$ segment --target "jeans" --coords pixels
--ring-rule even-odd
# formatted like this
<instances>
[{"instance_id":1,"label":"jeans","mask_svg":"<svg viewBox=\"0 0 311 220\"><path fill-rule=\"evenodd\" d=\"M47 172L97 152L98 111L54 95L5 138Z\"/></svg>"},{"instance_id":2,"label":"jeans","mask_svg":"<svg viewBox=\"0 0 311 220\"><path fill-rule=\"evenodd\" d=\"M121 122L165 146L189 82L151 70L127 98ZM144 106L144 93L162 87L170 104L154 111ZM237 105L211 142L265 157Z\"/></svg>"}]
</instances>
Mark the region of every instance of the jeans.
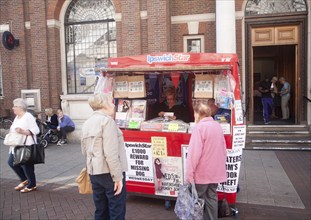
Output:
<instances>
[{"instance_id":1,"label":"jeans","mask_svg":"<svg viewBox=\"0 0 311 220\"><path fill-rule=\"evenodd\" d=\"M271 98L262 98L263 110L263 115L264 121L265 123L270 122L270 117L272 112L273 104L273 99Z\"/></svg>"},{"instance_id":2,"label":"jeans","mask_svg":"<svg viewBox=\"0 0 311 220\"><path fill-rule=\"evenodd\" d=\"M8 165L13 169L20 179L21 182L28 180L28 183L27 188L31 188L35 186L36 186L36 179L34 171L35 171L34 164L24 165L18 165L14 166L13 163L14 159L14 155L11 153L9 153Z\"/></svg>"},{"instance_id":3,"label":"jeans","mask_svg":"<svg viewBox=\"0 0 311 220\"><path fill-rule=\"evenodd\" d=\"M212 220L217 220L218 218L218 196L216 191L218 184L212 183L214 184L195 184L198 195L198 197L204 199L205 203L204 208L204 212L203 219Z\"/></svg>"},{"instance_id":4,"label":"jeans","mask_svg":"<svg viewBox=\"0 0 311 220\"><path fill-rule=\"evenodd\" d=\"M59 139L64 140L68 139L67 138L67 133L74 131L75 128L70 126L64 126L66 127L62 127L60 128Z\"/></svg>"},{"instance_id":5,"label":"jeans","mask_svg":"<svg viewBox=\"0 0 311 220\"><path fill-rule=\"evenodd\" d=\"M123 185L122 190L120 194L115 196L114 193L114 183L111 177L111 173L107 173L109 174L90 175L90 179L92 184L93 194L93 200L96 208L94 218L96 220L124 220L126 211L126 191L125 172L123 175Z\"/></svg>"}]
</instances>

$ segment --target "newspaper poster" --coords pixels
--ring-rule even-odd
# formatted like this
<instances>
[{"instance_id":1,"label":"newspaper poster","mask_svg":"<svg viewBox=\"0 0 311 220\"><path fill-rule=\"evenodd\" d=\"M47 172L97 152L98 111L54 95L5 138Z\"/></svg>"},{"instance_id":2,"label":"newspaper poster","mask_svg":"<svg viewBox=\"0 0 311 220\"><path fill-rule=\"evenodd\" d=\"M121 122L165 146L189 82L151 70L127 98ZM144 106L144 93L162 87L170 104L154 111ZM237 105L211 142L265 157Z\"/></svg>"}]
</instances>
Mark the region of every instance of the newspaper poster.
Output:
<instances>
[{"instance_id":1,"label":"newspaper poster","mask_svg":"<svg viewBox=\"0 0 311 220\"><path fill-rule=\"evenodd\" d=\"M236 126L233 126L233 133L232 148L244 148L245 146L246 130L246 125L240 125Z\"/></svg>"},{"instance_id":2,"label":"newspaper poster","mask_svg":"<svg viewBox=\"0 0 311 220\"><path fill-rule=\"evenodd\" d=\"M137 142L125 142L126 153L128 162L128 170L126 173L126 180L132 181L145 182L152 183L154 182L153 177L153 171L152 152L151 143Z\"/></svg>"},{"instance_id":3,"label":"newspaper poster","mask_svg":"<svg viewBox=\"0 0 311 220\"><path fill-rule=\"evenodd\" d=\"M236 193L238 184L240 170L242 158L242 148L236 148L234 149L227 149L227 159L226 164L227 176L227 180L224 184L223 183L224 187L223 189L222 184L219 184L217 190L222 192L224 191L227 193Z\"/></svg>"},{"instance_id":4,"label":"newspaper poster","mask_svg":"<svg viewBox=\"0 0 311 220\"><path fill-rule=\"evenodd\" d=\"M154 166L154 172L155 194L157 195L168 196L177 197L179 189L179 186L182 182L183 177L182 174L182 158L180 157L155 157L157 158L153 158L154 163L153 168Z\"/></svg>"}]
</instances>

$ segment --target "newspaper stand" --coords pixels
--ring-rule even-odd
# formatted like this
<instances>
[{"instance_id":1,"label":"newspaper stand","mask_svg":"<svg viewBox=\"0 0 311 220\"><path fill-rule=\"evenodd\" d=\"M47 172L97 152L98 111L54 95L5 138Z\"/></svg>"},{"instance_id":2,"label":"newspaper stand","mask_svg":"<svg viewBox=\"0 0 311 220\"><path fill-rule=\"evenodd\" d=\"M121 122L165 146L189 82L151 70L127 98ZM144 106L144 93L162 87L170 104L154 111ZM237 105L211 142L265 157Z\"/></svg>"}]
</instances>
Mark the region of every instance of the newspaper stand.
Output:
<instances>
[{"instance_id":1,"label":"newspaper stand","mask_svg":"<svg viewBox=\"0 0 311 220\"><path fill-rule=\"evenodd\" d=\"M240 93L240 82L238 68L238 58L236 54L196 53L175 53L162 53L146 55L132 56L113 58L108 58L108 67L107 72L115 75L134 74L140 75L144 74L155 73L159 75L177 71L180 73L192 74L200 72L206 74L221 72L225 75L230 75L231 79L232 94L234 102L231 108L231 120L229 128L225 134L226 145L228 150L238 150L240 154L230 157L227 156L227 164L228 182L225 186L226 198L231 206L235 208L237 184L240 164L230 165L230 162L236 163L240 163L242 149L245 143L245 128ZM128 165L132 172L133 176L127 176L126 187L128 192L145 196L164 198L166 200L165 207L170 208L170 201L176 199L178 192L176 186L183 182L185 155L183 151L188 144L191 136L190 133L147 131L124 129L123 131L127 152L128 160L138 158L145 159ZM161 189L157 188L154 163L150 158L157 156L150 148L154 145L153 137L160 138L160 140L165 142L161 149L156 154L165 154L165 158L170 159L168 163L164 179L174 179L174 181L168 182L166 186L172 186L171 190L161 193ZM174 165L172 164L175 160L181 165L182 169L177 176L174 172ZM142 146L143 150L141 152L145 156L130 154L138 150L135 146ZM218 187L218 195L219 199L223 199L224 193ZM191 100L193 96L193 89L189 89ZM230 174L231 170L235 170L235 174ZM133 169L137 168L136 173L136 177ZM163 146L166 148L164 153ZM189 85L193 86L193 82ZM241 127L242 131L238 131Z\"/></svg>"}]
</instances>

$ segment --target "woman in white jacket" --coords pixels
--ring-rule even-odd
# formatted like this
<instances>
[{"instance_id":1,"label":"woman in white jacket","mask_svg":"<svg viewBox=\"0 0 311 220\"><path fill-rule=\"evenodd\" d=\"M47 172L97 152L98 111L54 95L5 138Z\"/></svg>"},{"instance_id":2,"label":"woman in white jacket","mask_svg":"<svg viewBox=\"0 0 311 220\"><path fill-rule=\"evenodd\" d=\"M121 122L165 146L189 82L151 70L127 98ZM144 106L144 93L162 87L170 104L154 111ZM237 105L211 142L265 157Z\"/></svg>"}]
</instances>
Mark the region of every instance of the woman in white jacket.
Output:
<instances>
[{"instance_id":1,"label":"woman in white jacket","mask_svg":"<svg viewBox=\"0 0 311 220\"><path fill-rule=\"evenodd\" d=\"M125 171L127 171L127 163L123 135L113 119L114 109L113 99L109 95L103 94L95 94L88 99L89 104L94 111L92 115L84 124L82 130L82 143L81 147L82 153L86 158L86 165L91 180L93 192L93 200L96 208L95 213L95 219L113 219L124 220L126 208L125 207L126 200L125 177Z\"/></svg>"}]
</instances>

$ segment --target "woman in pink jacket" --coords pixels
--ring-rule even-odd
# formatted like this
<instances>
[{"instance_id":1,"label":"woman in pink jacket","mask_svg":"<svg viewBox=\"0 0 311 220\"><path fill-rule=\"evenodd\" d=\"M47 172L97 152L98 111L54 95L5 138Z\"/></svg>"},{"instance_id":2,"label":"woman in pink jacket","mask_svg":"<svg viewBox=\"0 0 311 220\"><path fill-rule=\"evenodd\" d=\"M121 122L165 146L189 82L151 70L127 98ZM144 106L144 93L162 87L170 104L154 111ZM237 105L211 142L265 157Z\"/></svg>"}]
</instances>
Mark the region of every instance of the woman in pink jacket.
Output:
<instances>
[{"instance_id":1,"label":"woman in pink jacket","mask_svg":"<svg viewBox=\"0 0 311 220\"><path fill-rule=\"evenodd\" d=\"M196 125L192 133L189 145L186 166L186 182L195 183L195 184L199 197L205 200L204 215L204 219L215 220L213 219L218 219L217 213L218 207L218 198L216 190L219 182L220 183L227 181L226 170L226 146L223 131L219 123L215 121L211 116L211 109L205 104L199 103L194 106L194 114Z\"/></svg>"}]
</instances>

